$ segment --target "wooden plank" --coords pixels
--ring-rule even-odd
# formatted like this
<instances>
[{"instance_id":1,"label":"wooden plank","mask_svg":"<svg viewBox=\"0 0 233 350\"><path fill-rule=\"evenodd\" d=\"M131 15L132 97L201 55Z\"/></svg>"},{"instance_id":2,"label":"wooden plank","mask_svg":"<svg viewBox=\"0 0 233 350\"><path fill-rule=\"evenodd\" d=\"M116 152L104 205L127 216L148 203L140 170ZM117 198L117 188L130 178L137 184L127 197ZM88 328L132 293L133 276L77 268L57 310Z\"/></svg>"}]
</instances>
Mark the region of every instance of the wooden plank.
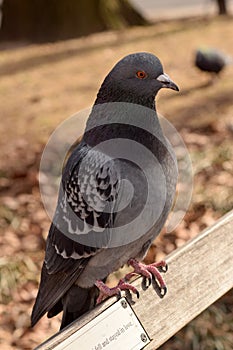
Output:
<instances>
[{"instance_id":1,"label":"wooden plank","mask_svg":"<svg viewBox=\"0 0 233 350\"><path fill-rule=\"evenodd\" d=\"M143 303L136 303L134 309L153 341L147 348L153 350L162 344L223 295L233 287L233 235L232 231L233 215L233 211L225 216L213 226L204 231L194 239L190 241L185 245L172 253L167 261L169 265L169 273L166 274L166 282L169 289L166 297L162 300L158 300L150 291L143 294Z\"/></svg>"},{"instance_id":2,"label":"wooden plank","mask_svg":"<svg viewBox=\"0 0 233 350\"><path fill-rule=\"evenodd\" d=\"M133 306L133 308L152 340L152 341L145 349L156 349L199 314L233 287L233 235L232 231L233 215L233 210L211 227L207 229L195 238L191 240L168 256L166 260L170 268L164 277L168 287L168 294L162 299L159 298L151 286L145 292L141 288L141 278L138 279L132 283L140 290L140 298ZM85 315L75 322L62 332L59 333L37 348L41 350L50 349L76 331L100 313L116 300L112 298Z\"/></svg>"}]
</instances>

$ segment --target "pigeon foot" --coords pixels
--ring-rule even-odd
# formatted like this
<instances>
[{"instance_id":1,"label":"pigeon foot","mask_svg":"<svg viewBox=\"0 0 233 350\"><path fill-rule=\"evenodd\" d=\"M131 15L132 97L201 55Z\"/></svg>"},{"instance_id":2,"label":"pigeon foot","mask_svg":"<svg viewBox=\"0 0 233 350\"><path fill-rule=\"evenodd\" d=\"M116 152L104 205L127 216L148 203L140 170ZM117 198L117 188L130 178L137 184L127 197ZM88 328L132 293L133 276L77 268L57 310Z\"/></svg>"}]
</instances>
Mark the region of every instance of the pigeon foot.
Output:
<instances>
[{"instance_id":1,"label":"pigeon foot","mask_svg":"<svg viewBox=\"0 0 233 350\"><path fill-rule=\"evenodd\" d=\"M144 277L148 282L147 286L145 287L147 288L149 287L151 283L153 278L158 282L160 290L161 297L165 296L167 289L165 282L161 274L161 272L166 272L168 268L167 264L164 260L154 263L147 265L144 264L134 259L129 259L128 264L134 268L133 272L127 274L124 278L125 281L129 281L132 277L136 275L140 275Z\"/></svg>"},{"instance_id":2,"label":"pigeon foot","mask_svg":"<svg viewBox=\"0 0 233 350\"><path fill-rule=\"evenodd\" d=\"M115 295L119 297L120 299L121 295L121 291L125 290L126 291L131 291L137 295L137 298L139 298L139 293L137 289L133 286L130 284L125 282L125 279L121 279L117 285L116 287L110 288L100 280L97 280L95 284L97 288L98 288L100 292L96 302L96 306L97 305L102 302L102 301L108 297L114 296Z\"/></svg>"}]
</instances>

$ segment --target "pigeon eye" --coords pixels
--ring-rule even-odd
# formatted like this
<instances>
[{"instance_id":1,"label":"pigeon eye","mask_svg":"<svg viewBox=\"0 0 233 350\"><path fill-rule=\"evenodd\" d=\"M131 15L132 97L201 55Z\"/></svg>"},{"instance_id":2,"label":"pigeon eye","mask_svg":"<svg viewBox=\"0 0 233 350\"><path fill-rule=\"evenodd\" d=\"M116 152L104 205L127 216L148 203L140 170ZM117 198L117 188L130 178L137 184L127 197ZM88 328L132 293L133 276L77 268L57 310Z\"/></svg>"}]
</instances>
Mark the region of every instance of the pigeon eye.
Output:
<instances>
[{"instance_id":1,"label":"pigeon eye","mask_svg":"<svg viewBox=\"0 0 233 350\"><path fill-rule=\"evenodd\" d=\"M137 71L136 76L138 77L136 78L143 79L147 77L147 74L143 71Z\"/></svg>"}]
</instances>

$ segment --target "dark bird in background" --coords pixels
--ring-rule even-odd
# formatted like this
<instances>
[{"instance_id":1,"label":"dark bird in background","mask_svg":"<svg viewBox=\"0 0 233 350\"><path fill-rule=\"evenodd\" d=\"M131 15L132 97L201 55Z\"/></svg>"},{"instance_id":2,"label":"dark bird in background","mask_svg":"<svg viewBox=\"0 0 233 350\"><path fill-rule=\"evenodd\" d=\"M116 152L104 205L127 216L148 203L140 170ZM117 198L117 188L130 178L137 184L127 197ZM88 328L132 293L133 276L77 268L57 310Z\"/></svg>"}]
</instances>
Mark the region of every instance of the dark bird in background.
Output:
<instances>
[{"instance_id":1,"label":"dark bird in background","mask_svg":"<svg viewBox=\"0 0 233 350\"><path fill-rule=\"evenodd\" d=\"M198 49L195 54L195 66L201 70L207 72L212 73L215 75L219 75L219 74L225 67L227 65L232 63L232 59L231 57L226 55L220 51L214 48L204 48L202 49Z\"/></svg>"},{"instance_id":2,"label":"dark bird in background","mask_svg":"<svg viewBox=\"0 0 233 350\"><path fill-rule=\"evenodd\" d=\"M103 300L107 296L118 295L120 290L128 290L137 294L137 290L128 282L132 274L128 274L116 287L110 288L104 283L108 275L127 263L134 268L134 272L150 280L154 276L158 281L162 294L166 292L166 287L160 272L167 267L164 261L146 266L138 261L144 257L152 242L162 229L173 203L177 180L177 169L176 158L171 146L163 134L155 109L155 97L161 88L168 88L178 91L178 87L163 71L162 64L156 56L143 52L129 55L120 60L107 76L101 86L89 117L84 135L80 143L72 152L63 171L57 206L47 239L45 258L42 268L39 290L31 316L31 323L33 327L46 312L48 317L52 317L63 311L61 329ZM155 223L144 234L140 236L140 226L135 224L126 234L128 242L118 246L109 246L108 239L114 228L125 224L139 212L146 195L146 184L144 170L152 174L151 201L146 204L148 219L160 204L162 181L165 185L164 198L161 211ZM161 178L156 168L148 161L142 171L129 160L121 158L112 158L95 146L106 140L116 139L136 141L130 147L139 143L145 146L156 158L163 175ZM128 115L123 107L117 110L122 123L111 123L110 109L119 104L114 102L124 102L128 105L137 106L146 112L143 121L147 129L136 127L127 123ZM130 204L120 210L114 210L119 207L127 189L122 179L129 179L135 190ZM71 239L79 234L80 240ZM142 160L146 160L146 155L142 154ZM129 115L132 120L137 116ZM98 126L98 120L104 122ZM130 240L130 236L138 238Z\"/></svg>"}]
</instances>

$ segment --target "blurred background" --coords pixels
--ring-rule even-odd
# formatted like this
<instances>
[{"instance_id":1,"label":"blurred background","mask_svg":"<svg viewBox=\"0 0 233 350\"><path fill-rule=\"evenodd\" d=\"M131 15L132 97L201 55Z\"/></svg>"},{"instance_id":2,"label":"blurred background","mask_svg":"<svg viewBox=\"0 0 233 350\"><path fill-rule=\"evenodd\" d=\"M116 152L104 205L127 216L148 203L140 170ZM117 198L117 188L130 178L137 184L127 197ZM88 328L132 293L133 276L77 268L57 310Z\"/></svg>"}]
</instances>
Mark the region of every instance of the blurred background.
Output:
<instances>
[{"instance_id":1,"label":"blurred background","mask_svg":"<svg viewBox=\"0 0 233 350\"><path fill-rule=\"evenodd\" d=\"M92 105L103 78L118 60L129 53L140 51L149 51L159 56L166 70L181 89L179 94L161 90L157 104L159 112L173 123L184 139L192 158L194 177L194 188L190 207L182 223L171 233L162 233L151 248L146 259L147 263L160 259L212 224L233 207L233 107L232 103L233 91L232 45L233 29L232 17L233 1L228 0L143 0L113 0L109 1L97 0L1 0L0 57L0 94L1 104L0 143L0 259L0 339L1 349L31 349L59 330L60 316L49 321L45 316L34 329L30 329L30 315L37 291L46 238L50 222L43 208L38 185L38 172L41 154L50 134L59 123L78 111ZM162 346L161 350L233 350L233 291L230 291ZM203 54L201 64L197 64L196 51L200 47ZM116 273L110 282L115 283Z\"/></svg>"}]
</instances>

